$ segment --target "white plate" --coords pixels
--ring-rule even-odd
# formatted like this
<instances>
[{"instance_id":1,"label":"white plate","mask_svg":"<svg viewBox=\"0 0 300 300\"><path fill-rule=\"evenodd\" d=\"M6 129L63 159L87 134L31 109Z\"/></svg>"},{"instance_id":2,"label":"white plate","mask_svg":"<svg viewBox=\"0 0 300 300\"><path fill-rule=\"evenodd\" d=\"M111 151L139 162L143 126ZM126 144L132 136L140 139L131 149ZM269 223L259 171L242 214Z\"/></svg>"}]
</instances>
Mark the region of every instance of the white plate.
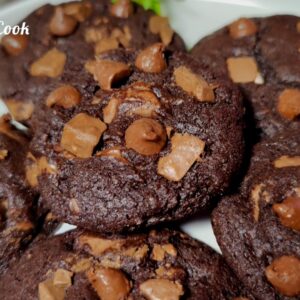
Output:
<instances>
[{"instance_id":1,"label":"white plate","mask_svg":"<svg viewBox=\"0 0 300 300\"><path fill-rule=\"evenodd\" d=\"M300 15L300 0L203 0L163 0L163 6L164 12L169 16L173 26L184 39L188 47L192 47L199 39L230 22L242 16L266 16L274 14L291 14ZM0 21L4 21L6 25L14 25L24 18L31 12L43 4L48 3L56 4L67 1L54 0L50 1L40 0L25 0L0 8ZM218 251L220 251L211 227L210 218L200 217L192 220L182 225L182 229L194 237L208 244ZM72 226L64 224L57 233L60 233L73 228ZM6 111L0 102L0 115Z\"/></svg>"}]
</instances>

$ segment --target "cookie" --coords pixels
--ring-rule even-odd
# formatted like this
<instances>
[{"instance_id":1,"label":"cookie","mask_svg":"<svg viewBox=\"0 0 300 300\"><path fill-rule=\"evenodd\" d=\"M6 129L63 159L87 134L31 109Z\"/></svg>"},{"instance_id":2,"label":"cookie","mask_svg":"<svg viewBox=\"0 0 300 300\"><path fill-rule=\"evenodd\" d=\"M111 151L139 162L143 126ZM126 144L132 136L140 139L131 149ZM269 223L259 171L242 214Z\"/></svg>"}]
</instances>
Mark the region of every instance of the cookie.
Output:
<instances>
[{"instance_id":1,"label":"cookie","mask_svg":"<svg viewBox=\"0 0 300 300\"><path fill-rule=\"evenodd\" d=\"M58 299L100 299L104 300L125 299L235 299L250 296L242 299L253 299L241 285L224 261L222 257L207 246L179 232L165 229L160 231L152 231L148 233L129 236L104 236L81 232L71 233L37 241L29 248L19 261L12 266L0 280L0 291L6 300L18 298L43 299L53 298Z\"/></svg>"},{"instance_id":2,"label":"cookie","mask_svg":"<svg viewBox=\"0 0 300 300\"><path fill-rule=\"evenodd\" d=\"M39 178L39 186L43 199L54 214L61 220L88 229L101 232L117 232L181 219L209 208L218 196L227 190L242 161L243 151L243 118L244 110L239 91L228 81L220 77L216 77L186 54L164 52L162 44L155 44L141 51L119 50L108 53L91 62L92 69L96 66L96 77L103 88L87 103L78 104L72 112L62 109L53 111L45 117L45 123L35 133L30 146L33 155L39 160L45 158L57 171L44 172ZM114 83L121 73L122 80L116 88ZM159 71L152 72L149 67Z\"/></svg>"},{"instance_id":3,"label":"cookie","mask_svg":"<svg viewBox=\"0 0 300 300\"><path fill-rule=\"evenodd\" d=\"M19 251L31 240L35 225L35 219L34 214L31 210L34 206L34 201L35 195L28 186L26 182L25 169L24 164L28 149L28 140L12 129L4 118L0 118L0 273L5 269L10 260L16 257Z\"/></svg>"},{"instance_id":4,"label":"cookie","mask_svg":"<svg viewBox=\"0 0 300 300\"><path fill-rule=\"evenodd\" d=\"M138 48L157 42L162 42L171 49L185 50L182 39L171 29L167 19L156 15L149 11L145 11L142 7L132 3L128 0L121 0L114 4L109 0L92 0L79 3L75 2L54 6L47 5L37 10L23 21L29 26L30 35L10 35L3 38L0 48L0 95L5 101L16 120L24 122L28 125L35 126L29 123L34 110L41 115L45 109L43 100L56 86L71 83L81 94L79 101L91 96L98 87L84 68L85 63L90 59L108 49L121 48Z\"/></svg>"},{"instance_id":5,"label":"cookie","mask_svg":"<svg viewBox=\"0 0 300 300\"><path fill-rule=\"evenodd\" d=\"M300 102L300 59L299 55L300 39L300 18L295 16L271 16L273 17L250 19L242 18L198 42L191 51L193 56L206 63L215 71L230 77L232 81L238 84L243 92L245 97L254 113L257 129L262 132L257 132L263 137L272 137L287 128L299 128Z\"/></svg>"},{"instance_id":6,"label":"cookie","mask_svg":"<svg viewBox=\"0 0 300 300\"><path fill-rule=\"evenodd\" d=\"M253 155L248 173L242 185L240 194L235 196L224 199L213 213L213 228L224 257L240 279L253 293L257 299L299 299L300 295L300 177L300 138L298 130L282 133L255 146Z\"/></svg>"}]
</instances>

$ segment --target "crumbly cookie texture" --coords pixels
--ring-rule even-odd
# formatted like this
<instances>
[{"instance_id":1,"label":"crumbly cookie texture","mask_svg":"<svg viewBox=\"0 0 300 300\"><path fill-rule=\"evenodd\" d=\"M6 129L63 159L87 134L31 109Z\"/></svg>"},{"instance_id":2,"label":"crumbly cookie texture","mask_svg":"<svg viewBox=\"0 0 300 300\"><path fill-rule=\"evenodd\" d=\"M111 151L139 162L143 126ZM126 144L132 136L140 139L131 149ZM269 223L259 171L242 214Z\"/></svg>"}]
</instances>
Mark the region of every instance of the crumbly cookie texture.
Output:
<instances>
[{"instance_id":1,"label":"crumbly cookie texture","mask_svg":"<svg viewBox=\"0 0 300 300\"><path fill-rule=\"evenodd\" d=\"M36 10L23 21L29 26L30 35L8 35L4 37L0 46L0 96L7 104L14 118L29 125L35 130L39 125L37 121L30 120L34 111L42 120L47 111L43 100L54 90L66 85L80 93L82 101L92 98L94 93L98 88L98 83L86 71L84 66L88 60L92 60L95 56L112 49L125 48L139 49L157 43L162 43L166 48L186 51L183 41L171 28L167 18L159 17L128 0L124 1L119 0L114 4L109 0L90 0L92 1L72 2L55 6L47 5ZM60 105L67 109L78 103L78 97L73 90L73 99L59 99L62 89L49 99L48 105Z\"/></svg>"},{"instance_id":2,"label":"crumbly cookie texture","mask_svg":"<svg viewBox=\"0 0 300 300\"><path fill-rule=\"evenodd\" d=\"M214 70L227 76L240 87L248 104L250 113L254 112L254 123L258 130L257 135L261 137L271 137L288 128L300 128L299 122L300 110L300 82L299 27L300 17L283 15L264 18L249 19L245 18L239 19L211 35L204 38L195 45L191 52L194 57L207 64Z\"/></svg>"},{"instance_id":3,"label":"crumbly cookie texture","mask_svg":"<svg viewBox=\"0 0 300 300\"><path fill-rule=\"evenodd\" d=\"M222 77L214 76L203 66L186 54L169 52L162 43L156 43L138 51L119 49L107 52L85 63L85 68L102 88L88 101L83 100L83 95L73 88L65 86L52 90L45 100L48 105L48 112L34 135L30 145L32 153L38 162L44 156L51 167L44 174L40 174L40 189L45 203L59 219L84 228L101 232L120 232L184 218L197 212L206 210L211 204L213 199L227 190L241 163L244 149L243 132L244 123L243 118L244 111L240 93L231 83ZM61 88L65 97L60 100Z\"/></svg>"},{"instance_id":4,"label":"crumbly cookie texture","mask_svg":"<svg viewBox=\"0 0 300 300\"><path fill-rule=\"evenodd\" d=\"M171 299L178 300L182 298L189 299L229 299L253 299L242 286L220 255L205 245L192 239L183 233L165 229L161 231L154 231L129 236L109 235L98 235L85 232L76 232L46 239L42 237L35 241L18 262L14 263L10 269L0 278L0 293L8 300L23 297L42 300L51 299L99 299L103 300L136 299Z\"/></svg>"},{"instance_id":5,"label":"crumbly cookie texture","mask_svg":"<svg viewBox=\"0 0 300 300\"><path fill-rule=\"evenodd\" d=\"M213 213L213 225L216 236L225 258L243 283L251 290L257 299L299 299L300 293L300 255L300 225L299 221L300 213L300 166L299 162L300 148L300 138L298 130L289 130L270 139L266 139L254 147L253 154L248 172L242 184L240 195L224 198Z\"/></svg>"},{"instance_id":6,"label":"crumbly cookie texture","mask_svg":"<svg viewBox=\"0 0 300 300\"><path fill-rule=\"evenodd\" d=\"M25 160L28 149L29 141L22 135L11 127L8 120L3 117L0 120L0 273L3 272L11 260L15 259L21 251L28 243L32 238L35 226L35 219L32 212L34 205L35 194L30 188L27 182L25 172Z\"/></svg>"}]
</instances>

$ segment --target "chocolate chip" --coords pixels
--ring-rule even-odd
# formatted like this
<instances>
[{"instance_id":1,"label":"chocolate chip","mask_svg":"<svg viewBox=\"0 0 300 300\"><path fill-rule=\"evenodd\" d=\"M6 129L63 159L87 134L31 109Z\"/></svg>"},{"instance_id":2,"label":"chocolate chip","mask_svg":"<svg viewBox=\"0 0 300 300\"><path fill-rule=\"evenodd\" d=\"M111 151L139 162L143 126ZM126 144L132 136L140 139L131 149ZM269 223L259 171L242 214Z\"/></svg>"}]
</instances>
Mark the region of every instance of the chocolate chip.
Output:
<instances>
[{"instance_id":1,"label":"chocolate chip","mask_svg":"<svg viewBox=\"0 0 300 300\"><path fill-rule=\"evenodd\" d=\"M292 157L284 155L278 158L274 161L274 167L277 168L297 167L299 167L300 165L300 156L296 156Z\"/></svg>"},{"instance_id":2,"label":"chocolate chip","mask_svg":"<svg viewBox=\"0 0 300 300\"><path fill-rule=\"evenodd\" d=\"M273 211L278 215L280 220L283 225L294 230L300 231L300 197L287 197L283 202L279 203L273 204Z\"/></svg>"},{"instance_id":3,"label":"chocolate chip","mask_svg":"<svg viewBox=\"0 0 300 300\"><path fill-rule=\"evenodd\" d=\"M232 57L227 59L227 66L230 77L234 83L244 83L255 82L256 79L259 74L257 63L253 57Z\"/></svg>"},{"instance_id":4,"label":"chocolate chip","mask_svg":"<svg viewBox=\"0 0 300 300\"><path fill-rule=\"evenodd\" d=\"M96 268L90 270L86 273L89 280L96 291L98 295L101 300L115 300L126 299L130 291L130 284L125 275L122 271L110 268Z\"/></svg>"},{"instance_id":5,"label":"chocolate chip","mask_svg":"<svg viewBox=\"0 0 300 300\"><path fill-rule=\"evenodd\" d=\"M39 283L38 288L38 299L41 300L45 300L54 299L63 300L64 298L65 292L63 288L55 287L52 279L49 279Z\"/></svg>"},{"instance_id":6,"label":"chocolate chip","mask_svg":"<svg viewBox=\"0 0 300 300\"><path fill-rule=\"evenodd\" d=\"M125 241L120 239L107 239L92 235L93 234L84 234L80 235L77 242L80 248L85 248L87 245L89 248L88 252L94 256L98 256L103 255L106 251L110 250L111 251L116 250L120 250L123 245L124 245Z\"/></svg>"},{"instance_id":7,"label":"chocolate chip","mask_svg":"<svg viewBox=\"0 0 300 300\"><path fill-rule=\"evenodd\" d=\"M35 158L30 152L27 156L30 161L32 162L27 164L25 169L26 179L30 186L35 188L38 184L38 178L41 174L46 173L51 174L55 174L57 170L55 165L52 164L48 162L47 158L43 156L39 158Z\"/></svg>"},{"instance_id":8,"label":"chocolate chip","mask_svg":"<svg viewBox=\"0 0 300 300\"><path fill-rule=\"evenodd\" d=\"M140 52L137 57L135 61L135 64L137 68L145 72L150 73L159 73L166 69L167 65L164 56L164 48L163 44L159 43L157 43L148 47Z\"/></svg>"},{"instance_id":9,"label":"chocolate chip","mask_svg":"<svg viewBox=\"0 0 300 300\"><path fill-rule=\"evenodd\" d=\"M300 21L298 21L296 25L297 32L300 33Z\"/></svg>"},{"instance_id":10,"label":"chocolate chip","mask_svg":"<svg viewBox=\"0 0 300 300\"><path fill-rule=\"evenodd\" d=\"M149 300L158 300L156 299L163 300L179 300L182 295L184 294L183 289L181 284L165 279L149 279L141 284L140 286L140 290L141 294Z\"/></svg>"},{"instance_id":11,"label":"chocolate chip","mask_svg":"<svg viewBox=\"0 0 300 300\"><path fill-rule=\"evenodd\" d=\"M133 5L131 1L129 0L117 0L116 3L111 6L110 11L111 15L120 18L127 18L131 15L133 14Z\"/></svg>"},{"instance_id":12,"label":"chocolate chip","mask_svg":"<svg viewBox=\"0 0 300 300\"><path fill-rule=\"evenodd\" d=\"M244 37L254 35L257 31L257 27L255 23L251 20L246 18L241 18L236 21L232 23L229 27L229 32L231 37L235 39L243 38Z\"/></svg>"},{"instance_id":13,"label":"chocolate chip","mask_svg":"<svg viewBox=\"0 0 300 300\"><path fill-rule=\"evenodd\" d=\"M59 76L63 73L65 64L67 59L65 53L62 52L55 48L53 48L47 52L41 57L34 62L30 67L29 72L32 76L45 76L53 78Z\"/></svg>"},{"instance_id":14,"label":"chocolate chip","mask_svg":"<svg viewBox=\"0 0 300 300\"><path fill-rule=\"evenodd\" d=\"M158 122L152 119L146 118L142 118L133 122L127 129L125 135L126 147L134 150L139 153L143 155L152 155L157 154L161 151L165 144L167 139L165 128Z\"/></svg>"},{"instance_id":15,"label":"chocolate chip","mask_svg":"<svg viewBox=\"0 0 300 300\"><path fill-rule=\"evenodd\" d=\"M61 140L61 144L62 148L74 155L81 158L86 158L91 157L95 146L99 143L100 138L107 127L101 120L90 116L85 113L79 113L68 122L65 125L63 131Z\"/></svg>"},{"instance_id":16,"label":"chocolate chip","mask_svg":"<svg viewBox=\"0 0 300 300\"><path fill-rule=\"evenodd\" d=\"M265 274L268 280L279 292L285 296L290 296L288 297L296 296L300 296L300 259L294 256L282 256L275 259L272 264L267 267L265 271Z\"/></svg>"},{"instance_id":17,"label":"chocolate chip","mask_svg":"<svg viewBox=\"0 0 300 300\"><path fill-rule=\"evenodd\" d=\"M114 85L120 82L129 77L131 73L131 69L128 65L121 62L112 61L106 60L99 60L93 62L93 65L90 65L89 71L93 74L95 79L99 82L101 89L106 90L111 90L113 86Z\"/></svg>"},{"instance_id":18,"label":"chocolate chip","mask_svg":"<svg viewBox=\"0 0 300 300\"><path fill-rule=\"evenodd\" d=\"M159 174L172 181L179 181L183 178L190 168L200 156L204 150L205 144L202 140L195 136L187 134L181 134L175 133L171 140L172 146L172 151L167 155L159 159L158 166L158 174Z\"/></svg>"},{"instance_id":19,"label":"chocolate chip","mask_svg":"<svg viewBox=\"0 0 300 300\"><path fill-rule=\"evenodd\" d=\"M124 27L122 31L120 28L116 28L112 31L111 36L112 38L116 38L123 47L127 48L130 46L130 42L132 38L132 35L129 27L127 25L125 26Z\"/></svg>"},{"instance_id":20,"label":"chocolate chip","mask_svg":"<svg viewBox=\"0 0 300 300\"><path fill-rule=\"evenodd\" d=\"M172 244L165 244L161 245L157 244L154 244L152 252L152 259L158 261L163 261L165 257L165 253L174 257L177 255L177 251L176 250Z\"/></svg>"},{"instance_id":21,"label":"chocolate chip","mask_svg":"<svg viewBox=\"0 0 300 300\"><path fill-rule=\"evenodd\" d=\"M88 17L89 17L92 12L92 8L91 3L90 3L87 1L81 1L81 2L74 3L76 2L66 4L63 6L64 12L66 15L71 16L77 20L77 21L82 22Z\"/></svg>"},{"instance_id":22,"label":"chocolate chip","mask_svg":"<svg viewBox=\"0 0 300 300\"><path fill-rule=\"evenodd\" d=\"M48 107L52 107L53 105L57 105L62 107L66 109L71 108L79 104L81 100L81 96L79 91L77 89L70 85L63 85L50 93L46 100L46 104Z\"/></svg>"},{"instance_id":23,"label":"chocolate chip","mask_svg":"<svg viewBox=\"0 0 300 300\"><path fill-rule=\"evenodd\" d=\"M113 148L106 149L100 152L96 153L96 156L104 157L102 156L110 157L114 158L124 163L128 163L128 161L123 157L121 152L120 147L111 147Z\"/></svg>"},{"instance_id":24,"label":"chocolate chip","mask_svg":"<svg viewBox=\"0 0 300 300\"><path fill-rule=\"evenodd\" d=\"M113 37L106 37L108 38L104 38L97 42L95 46L95 53L96 55L100 54L109 50L116 49L119 47L119 42L117 38Z\"/></svg>"},{"instance_id":25,"label":"chocolate chip","mask_svg":"<svg viewBox=\"0 0 300 300\"><path fill-rule=\"evenodd\" d=\"M39 298L37 299L44 300L54 299L57 300L63 300L65 296L65 291L72 285L71 278L73 275L73 273L63 269L57 269L53 275L53 278L50 278L38 284L38 290Z\"/></svg>"},{"instance_id":26,"label":"chocolate chip","mask_svg":"<svg viewBox=\"0 0 300 300\"><path fill-rule=\"evenodd\" d=\"M73 33L78 23L76 19L71 16L65 14L63 8L59 6L55 8L55 11L53 16L50 21L49 28L51 34L58 36L65 36L69 35Z\"/></svg>"},{"instance_id":27,"label":"chocolate chip","mask_svg":"<svg viewBox=\"0 0 300 300\"><path fill-rule=\"evenodd\" d=\"M103 119L106 124L110 124L112 122L116 115L118 111L118 108L120 104L120 100L116 98L111 98L108 103L103 109Z\"/></svg>"},{"instance_id":28,"label":"chocolate chip","mask_svg":"<svg viewBox=\"0 0 300 300\"><path fill-rule=\"evenodd\" d=\"M7 136L12 139L17 141L22 144L27 143L27 140L21 132L17 130L11 125L10 120L11 122L11 117L9 114L5 114L0 117L0 133L1 133Z\"/></svg>"},{"instance_id":29,"label":"chocolate chip","mask_svg":"<svg viewBox=\"0 0 300 300\"><path fill-rule=\"evenodd\" d=\"M8 155L8 150L4 149L0 149L0 160L4 160Z\"/></svg>"},{"instance_id":30,"label":"chocolate chip","mask_svg":"<svg viewBox=\"0 0 300 300\"><path fill-rule=\"evenodd\" d=\"M183 90L197 98L197 100L205 102L213 102L215 98L214 92L212 87L202 78L198 75L192 72L191 70L184 66L183 66L176 68L174 71L174 75L176 84L182 88Z\"/></svg>"},{"instance_id":31,"label":"chocolate chip","mask_svg":"<svg viewBox=\"0 0 300 300\"><path fill-rule=\"evenodd\" d=\"M72 285L72 281L71 281L73 274L73 273L61 268L56 270L53 276L53 282L54 286L58 286L60 287L67 288L71 286Z\"/></svg>"},{"instance_id":32,"label":"chocolate chip","mask_svg":"<svg viewBox=\"0 0 300 300\"><path fill-rule=\"evenodd\" d=\"M170 267L168 263L167 262L166 266L161 266L155 270L155 274L156 274L158 278L162 278L170 280L175 280L179 278L184 278L186 277L186 273L184 270L184 269L177 267Z\"/></svg>"},{"instance_id":33,"label":"chocolate chip","mask_svg":"<svg viewBox=\"0 0 300 300\"><path fill-rule=\"evenodd\" d=\"M28 37L25 35L16 35L10 34L3 37L1 43L4 48L6 52L12 56L17 56L24 52L24 51L27 47L28 43Z\"/></svg>"},{"instance_id":34,"label":"chocolate chip","mask_svg":"<svg viewBox=\"0 0 300 300\"><path fill-rule=\"evenodd\" d=\"M161 40L165 46L167 46L171 43L174 33L174 32L170 26L169 21L167 17L163 17L155 15L149 19L149 29L152 33L161 35L160 36Z\"/></svg>"},{"instance_id":35,"label":"chocolate chip","mask_svg":"<svg viewBox=\"0 0 300 300\"><path fill-rule=\"evenodd\" d=\"M24 101L18 100L11 98L12 99L7 99L4 101L8 108L11 114L16 121L25 121L31 118L32 114L34 110L34 105L32 101Z\"/></svg>"},{"instance_id":36,"label":"chocolate chip","mask_svg":"<svg viewBox=\"0 0 300 300\"><path fill-rule=\"evenodd\" d=\"M300 116L300 89L286 89L279 95L278 106L277 104L277 109L280 115L286 119L291 121Z\"/></svg>"}]
</instances>

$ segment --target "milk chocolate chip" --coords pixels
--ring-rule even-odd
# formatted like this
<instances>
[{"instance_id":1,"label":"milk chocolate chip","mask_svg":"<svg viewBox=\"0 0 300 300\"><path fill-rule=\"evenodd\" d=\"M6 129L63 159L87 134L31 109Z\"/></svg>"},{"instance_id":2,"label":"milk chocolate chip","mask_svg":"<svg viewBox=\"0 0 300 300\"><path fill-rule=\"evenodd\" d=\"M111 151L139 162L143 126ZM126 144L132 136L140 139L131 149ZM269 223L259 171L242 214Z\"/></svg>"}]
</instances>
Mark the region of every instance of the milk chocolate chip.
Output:
<instances>
[{"instance_id":1,"label":"milk chocolate chip","mask_svg":"<svg viewBox=\"0 0 300 300\"><path fill-rule=\"evenodd\" d=\"M113 120L115 117L117 113L120 102L120 100L116 98L111 98L108 103L103 109L103 119L106 124L110 124Z\"/></svg>"},{"instance_id":2,"label":"milk chocolate chip","mask_svg":"<svg viewBox=\"0 0 300 300\"><path fill-rule=\"evenodd\" d=\"M45 76L53 78L60 76L63 72L67 57L66 57L65 53L62 52L55 48L53 48L47 52L40 58L33 63L30 67L29 72L32 76Z\"/></svg>"},{"instance_id":3,"label":"milk chocolate chip","mask_svg":"<svg viewBox=\"0 0 300 300\"><path fill-rule=\"evenodd\" d=\"M97 42L95 46L95 55L100 54L109 50L116 49L119 47L119 43L117 39L118 38L110 37L106 37L108 38L104 38Z\"/></svg>"},{"instance_id":4,"label":"milk chocolate chip","mask_svg":"<svg viewBox=\"0 0 300 300\"><path fill-rule=\"evenodd\" d=\"M66 4L63 6L64 12L66 15L71 16L77 20L77 21L82 22L90 15L92 11L92 7L90 3L87 1L80 1L82 2L74 3L70 3Z\"/></svg>"},{"instance_id":5,"label":"milk chocolate chip","mask_svg":"<svg viewBox=\"0 0 300 300\"><path fill-rule=\"evenodd\" d=\"M296 26L298 34L299 32L300 34L300 21L298 21Z\"/></svg>"},{"instance_id":6,"label":"milk chocolate chip","mask_svg":"<svg viewBox=\"0 0 300 300\"><path fill-rule=\"evenodd\" d=\"M65 296L65 292L67 288L69 288L72 284L71 279L73 275L73 273L63 269L59 269L53 274L53 278L48 279L40 283L39 282L38 288L39 296L39 300L63 300Z\"/></svg>"},{"instance_id":7,"label":"milk chocolate chip","mask_svg":"<svg viewBox=\"0 0 300 300\"><path fill-rule=\"evenodd\" d=\"M125 275L122 271L110 268L97 268L89 270L86 274L89 280L101 300L123 300L127 299L127 297L130 291L130 284Z\"/></svg>"},{"instance_id":8,"label":"milk chocolate chip","mask_svg":"<svg viewBox=\"0 0 300 300\"><path fill-rule=\"evenodd\" d=\"M135 64L137 68L145 72L150 73L159 73L166 69L167 65L164 56L164 45L160 43L156 43L148 47L140 52L137 57L135 61Z\"/></svg>"},{"instance_id":9,"label":"milk chocolate chip","mask_svg":"<svg viewBox=\"0 0 300 300\"><path fill-rule=\"evenodd\" d=\"M122 155L122 153L120 147L112 147L96 153L96 156L100 156L101 157L105 156L112 157L124 163L128 163L128 162Z\"/></svg>"},{"instance_id":10,"label":"milk chocolate chip","mask_svg":"<svg viewBox=\"0 0 300 300\"><path fill-rule=\"evenodd\" d=\"M81 95L79 91L77 89L70 85L63 85L50 93L46 100L46 104L49 108L50 107L54 105L57 105L67 109L75 106L79 104L81 99Z\"/></svg>"},{"instance_id":11,"label":"milk chocolate chip","mask_svg":"<svg viewBox=\"0 0 300 300\"><path fill-rule=\"evenodd\" d=\"M8 155L8 151L5 149L0 149L0 160L4 160L7 156Z\"/></svg>"},{"instance_id":12,"label":"milk chocolate chip","mask_svg":"<svg viewBox=\"0 0 300 300\"><path fill-rule=\"evenodd\" d=\"M300 156L296 156L292 157L288 156L282 156L280 157L274 161L274 164L275 168L279 168L294 167L299 167L300 165Z\"/></svg>"},{"instance_id":13,"label":"milk chocolate chip","mask_svg":"<svg viewBox=\"0 0 300 300\"><path fill-rule=\"evenodd\" d=\"M11 114L16 121L25 121L31 118L32 114L34 110L34 105L32 101L25 101L17 100L12 98L4 101L8 108Z\"/></svg>"},{"instance_id":14,"label":"milk chocolate chip","mask_svg":"<svg viewBox=\"0 0 300 300\"><path fill-rule=\"evenodd\" d=\"M120 250L124 243L124 241L119 239L113 239L111 240L91 235L92 234L83 234L79 237L78 242L80 248L87 246L89 247L89 253L90 253L95 256L99 256L108 251Z\"/></svg>"},{"instance_id":15,"label":"milk chocolate chip","mask_svg":"<svg viewBox=\"0 0 300 300\"><path fill-rule=\"evenodd\" d=\"M116 28L112 31L111 36L112 38L116 38L123 47L127 48L130 46L130 42L132 38L132 35L129 27L127 25L123 27L123 30L119 29L121 28Z\"/></svg>"},{"instance_id":16,"label":"milk chocolate chip","mask_svg":"<svg viewBox=\"0 0 300 300\"><path fill-rule=\"evenodd\" d=\"M125 135L126 147L134 150L139 153L143 155L152 155L157 154L161 151L165 144L167 139L166 132L165 128L158 122L152 119L146 118L142 118L133 122L127 129Z\"/></svg>"},{"instance_id":17,"label":"milk chocolate chip","mask_svg":"<svg viewBox=\"0 0 300 300\"><path fill-rule=\"evenodd\" d=\"M154 244L152 252L152 258L157 261L162 261L164 258L166 253L170 255L175 257L177 255L177 251L176 250L172 244L165 244L161 245L157 244Z\"/></svg>"},{"instance_id":18,"label":"milk chocolate chip","mask_svg":"<svg viewBox=\"0 0 300 300\"><path fill-rule=\"evenodd\" d=\"M183 134L175 133L171 140L172 146L172 150L169 154L164 157L160 158L158 164L158 174L159 174L172 181L179 181L183 178L195 161L199 159L204 150L205 144L202 140L195 136L187 134Z\"/></svg>"},{"instance_id":19,"label":"milk chocolate chip","mask_svg":"<svg viewBox=\"0 0 300 300\"><path fill-rule=\"evenodd\" d=\"M31 161L31 163L27 165L25 169L26 173L26 179L28 183L31 187L36 187L38 184L38 178L41 174L46 173L51 174L55 174L57 170L55 165L49 163L46 157L43 156L37 159L30 153L29 152L27 156Z\"/></svg>"},{"instance_id":20,"label":"milk chocolate chip","mask_svg":"<svg viewBox=\"0 0 300 300\"><path fill-rule=\"evenodd\" d=\"M94 62L94 66L89 70L93 73L95 79L99 82L101 89L106 90L111 90L113 85L116 84L130 76L131 72L131 70L129 66L128 65L121 62L112 61L106 60L99 60Z\"/></svg>"},{"instance_id":21,"label":"milk chocolate chip","mask_svg":"<svg viewBox=\"0 0 300 300\"><path fill-rule=\"evenodd\" d=\"M38 288L38 299L41 300L64 300L65 292L66 291L62 288L54 286L53 281L52 279L49 279L39 283Z\"/></svg>"},{"instance_id":22,"label":"milk chocolate chip","mask_svg":"<svg viewBox=\"0 0 300 300\"><path fill-rule=\"evenodd\" d=\"M68 271L64 269L57 269L54 274L53 279L53 284L60 287L67 288L71 286L72 284L72 280L73 273Z\"/></svg>"},{"instance_id":23,"label":"milk chocolate chip","mask_svg":"<svg viewBox=\"0 0 300 300\"><path fill-rule=\"evenodd\" d=\"M129 111L130 114L133 114L138 115L142 117L148 118L155 117L157 109L161 106L159 100L150 88L150 87L143 83L136 83L127 89L125 100L126 101L139 102L141 103L137 106L132 107Z\"/></svg>"},{"instance_id":24,"label":"milk chocolate chip","mask_svg":"<svg viewBox=\"0 0 300 300\"><path fill-rule=\"evenodd\" d=\"M232 23L229 27L229 32L231 37L235 39L243 38L244 37L254 35L257 31L257 27L255 23L251 20L246 18L241 18L236 21Z\"/></svg>"},{"instance_id":25,"label":"milk chocolate chip","mask_svg":"<svg viewBox=\"0 0 300 300\"><path fill-rule=\"evenodd\" d=\"M1 41L1 43L7 53L12 56L17 56L24 52L24 51L27 47L28 43L28 37L25 35L16 35L11 34L4 36Z\"/></svg>"},{"instance_id":26,"label":"milk chocolate chip","mask_svg":"<svg viewBox=\"0 0 300 300\"><path fill-rule=\"evenodd\" d=\"M141 293L146 299L151 300L179 300L182 295L184 294L183 289L181 284L165 279L149 279L141 284L140 287L140 291Z\"/></svg>"},{"instance_id":27,"label":"milk chocolate chip","mask_svg":"<svg viewBox=\"0 0 300 300\"><path fill-rule=\"evenodd\" d=\"M55 8L55 11L53 16L50 21L49 28L51 34L58 36L65 36L69 35L73 33L78 23L76 19L69 15L65 14L64 10L63 8L59 6Z\"/></svg>"},{"instance_id":28,"label":"milk chocolate chip","mask_svg":"<svg viewBox=\"0 0 300 300\"><path fill-rule=\"evenodd\" d=\"M273 207L273 211L279 216L281 223L285 226L294 230L300 231L300 197L287 197L282 203L274 204Z\"/></svg>"},{"instance_id":29,"label":"milk chocolate chip","mask_svg":"<svg viewBox=\"0 0 300 300\"><path fill-rule=\"evenodd\" d=\"M227 59L227 66L229 74L233 82L238 83L245 83L254 82L259 74L257 63L253 57L232 57Z\"/></svg>"},{"instance_id":30,"label":"milk chocolate chip","mask_svg":"<svg viewBox=\"0 0 300 300\"><path fill-rule=\"evenodd\" d=\"M131 15L133 14L133 5L131 1L129 0L117 0L116 3L111 6L110 11L111 15L120 18L127 18Z\"/></svg>"},{"instance_id":31,"label":"milk chocolate chip","mask_svg":"<svg viewBox=\"0 0 300 300\"><path fill-rule=\"evenodd\" d=\"M185 91L190 94L197 98L200 101L214 102L215 97L213 89L205 80L198 75L194 74L191 70L184 66L183 66L176 68L174 71L174 75L176 83L179 86Z\"/></svg>"},{"instance_id":32,"label":"milk chocolate chip","mask_svg":"<svg viewBox=\"0 0 300 300\"><path fill-rule=\"evenodd\" d=\"M65 124L62 135L61 142L61 147L76 156L82 158L87 158L91 156L93 152L94 148L98 143L103 133L107 127L101 120L90 116L84 113L78 113L75 117Z\"/></svg>"},{"instance_id":33,"label":"milk chocolate chip","mask_svg":"<svg viewBox=\"0 0 300 300\"><path fill-rule=\"evenodd\" d=\"M285 89L279 96L277 107L277 109L280 115L286 119L290 120L291 121L300 116L300 89Z\"/></svg>"},{"instance_id":34,"label":"milk chocolate chip","mask_svg":"<svg viewBox=\"0 0 300 300\"><path fill-rule=\"evenodd\" d=\"M149 19L149 28L151 32L155 34L159 34L162 41L165 46L169 45L171 43L174 33L174 32L170 26L169 21L167 17L163 17L155 15Z\"/></svg>"},{"instance_id":35,"label":"milk chocolate chip","mask_svg":"<svg viewBox=\"0 0 300 300\"><path fill-rule=\"evenodd\" d=\"M278 291L285 296L291 297L300 295L300 259L294 256L281 256L273 261L272 264L267 267L265 271L265 274L268 280L274 287Z\"/></svg>"}]
</instances>

